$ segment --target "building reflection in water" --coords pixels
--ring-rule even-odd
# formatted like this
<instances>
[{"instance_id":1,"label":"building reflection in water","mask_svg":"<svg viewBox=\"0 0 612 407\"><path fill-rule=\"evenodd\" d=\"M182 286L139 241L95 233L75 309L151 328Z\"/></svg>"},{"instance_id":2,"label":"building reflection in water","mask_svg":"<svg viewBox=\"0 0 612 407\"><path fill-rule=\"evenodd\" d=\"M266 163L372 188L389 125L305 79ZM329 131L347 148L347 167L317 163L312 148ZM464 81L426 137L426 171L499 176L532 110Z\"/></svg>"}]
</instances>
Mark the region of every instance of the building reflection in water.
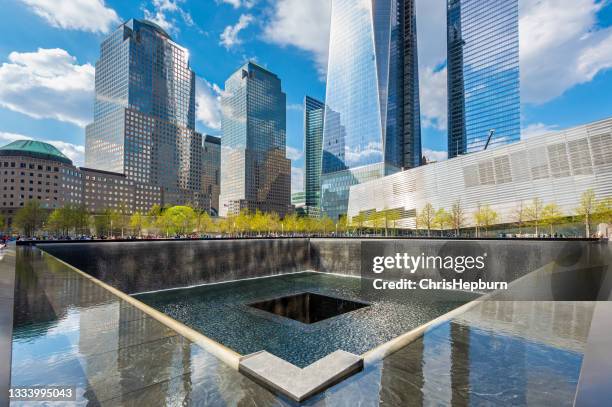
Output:
<instances>
[{"instance_id":1,"label":"building reflection in water","mask_svg":"<svg viewBox=\"0 0 612 407\"><path fill-rule=\"evenodd\" d=\"M279 398L230 368L202 349L68 268L35 248L20 251L17 262L12 371L12 386L76 384L79 404L105 402L113 404L154 405L200 404L205 405L292 405L287 401ZM378 363L307 401L308 406L349 405L444 405L461 406L477 404L528 405L572 405L595 302L573 301L484 301L464 314L427 331L424 336Z\"/></svg>"},{"instance_id":2,"label":"building reflection in water","mask_svg":"<svg viewBox=\"0 0 612 407\"><path fill-rule=\"evenodd\" d=\"M398 405L447 405L460 406L476 404L547 405L572 405L594 306L595 302L585 302L485 301L453 321L444 323L426 332L425 336L383 360L380 399L381 404Z\"/></svg>"}]
</instances>

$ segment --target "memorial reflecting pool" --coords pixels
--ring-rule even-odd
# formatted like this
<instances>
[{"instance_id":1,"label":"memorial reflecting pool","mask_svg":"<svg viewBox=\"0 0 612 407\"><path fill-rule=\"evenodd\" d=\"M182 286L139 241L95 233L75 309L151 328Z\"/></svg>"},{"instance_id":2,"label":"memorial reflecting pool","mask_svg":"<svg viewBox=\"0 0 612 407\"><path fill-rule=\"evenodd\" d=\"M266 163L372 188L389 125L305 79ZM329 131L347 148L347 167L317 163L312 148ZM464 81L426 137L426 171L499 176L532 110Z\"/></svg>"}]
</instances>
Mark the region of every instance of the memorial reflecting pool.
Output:
<instances>
[{"instance_id":1,"label":"memorial reflecting pool","mask_svg":"<svg viewBox=\"0 0 612 407\"><path fill-rule=\"evenodd\" d=\"M77 405L118 405L149 406L191 404L228 406L241 405L283 406L295 404L270 392L223 363L200 347L36 248L17 248L16 277L11 374L11 386L71 384L77 386ZM561 301L485 301L460 316L426 331L424 336L361 372L303 403L308 406L353 405L418 405L422 404L453 405L494 404L515 405L572 405L595 302ZM237 285L223 284L209 292L210 286L193 289L215 298L216 310L203 315L218 314L213 326L225 330L222 319L238 318L227 292L231 287L245 304L253 299L277 298L281 292L325 292L344 299L358 299L358 279L303 273L271 279L244 281ZM263 318L270 323L284 320L278 333L264 330L251 337L263 344L265 334L269 343L281 339L299 324L306 327L335 322L349 327L357 313L384 312L386 304L373 304L309 325L274 315L268 319L256 314L265 310L242 311L246 325L240 325L244 331L258 328L249 320ZM199 304L186 290L153 294L149 298L174 298L176 316ZM385 335L384 325L359 325L346 343L356 346L372 331ZM421 323L407 315L399 315L396 323ZM321 339L321 344L337 339L330 335ZM205 321L193 319L202 326Z\"/></svg>"}]
</instances>

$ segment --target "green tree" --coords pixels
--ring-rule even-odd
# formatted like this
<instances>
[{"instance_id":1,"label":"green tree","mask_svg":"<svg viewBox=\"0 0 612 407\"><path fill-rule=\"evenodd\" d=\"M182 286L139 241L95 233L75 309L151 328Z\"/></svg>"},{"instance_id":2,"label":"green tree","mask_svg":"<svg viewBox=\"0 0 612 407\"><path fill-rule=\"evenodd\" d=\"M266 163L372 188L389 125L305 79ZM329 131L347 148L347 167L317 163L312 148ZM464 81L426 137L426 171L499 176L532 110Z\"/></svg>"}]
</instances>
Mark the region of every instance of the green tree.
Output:
<instances>
[{"instance_id":1,"label":"green tree","mask_svg":"<svg viewBox=\"0 0 612 407\"><path fill-rule=\"evenodd\" d=\"M529 222L529 223L535 227L535 234L538 235L539 233L539 228L542 218L543 204L542 200L536 197L529 206L525 208L525 214L526 218Z\"/></svg>"},{"instance_id":2,"label":"green tree","mask_svg":"<svg viewBox=\"0 0 612 407\"><path fill-rule=\"evenodd\" d=\"M401 219L401 213L399 209L394 209L387 211L387 220L392 227L394 232L395 235L397 231L397 221Z\"/></svg>"},{"instance_id":3,"label":"green tree","mask_svg":"<svg viewBox=\"0 0 612 407\"><path fill-rule=\"evenodd\" d=\"M188 235L193 232L196 214L192 207L179 205L171 207L165 210L162 216L165 219L164 226L168 232L167 233L182 235Z\"/></svg>"},{"instance_id":4,"label":"green tree","mask_svg":"<svg viewBox=\"0 0 612 407\"><path fill-rule=\"evenodd\" d=\"M559 206L555 203L550 203L545 205L542 209L542 225L548 225L550 228L550 234L553 235L554 233L554 226L559 223L562 218L562 214Z\"/></svg>"},{"instance_id":5,"label":"green tree","mask_svg":"<svg viewBox=\"0 0 612 407\"><path fill-rule=\"evenodd\" d=\"M434 219L436 211L431 203L426 203L422 210L417 214L417 229L424 228L427 230L427 237L431 236L431 230L434 224Z\"/></svg>"},{"instance_id":6,"label":"green tree","mask_svg":"<svg viewBox=\"0 0 612 407\"><path fill-rule=\"evenodd\" d=\"M29 200L25 203L24 207L18 210L15 216L14 223L16 227L22 231L25 235L29 237L33 236L35 232L41 228L47 216L47 213L38 200Z\"/></svg>"},{"instance_id":7,"label":"green tree","mask_svg":"<svg viewBox=\"0 0 612 407\"><path fill-rule=\"evenodd\" d=\"M582 194L578 208L576 208L576 212L578 216L583 222L585 226L585 237L590 237L591 233L591 223L593 220L593 214L595 211L596 203L595 194L593 189L588 189Z\"/></svg>"},{"instance_id":8,"label":"green tree","mask_svg":"<svg viewBox=\"0 0 612 407\"><path fill-rule=\"evenodd\" d=\"M385 226L385 218L384 211L376 211L372 213L372 225L374 229L375 234L379 234L380 229L381 233Z\"/></svg>"},{"instance_id":9,"label":"green tree","mask_svg":"<svg viewBox=\"0 0 612 407\"><path fill-rule=\"evenodd\" d=\"M234 231L242 235L249 232L251 227L250 222L251 224L251 217L249 212L246 208L233 218L233 223Z\"/></svg>"},{"instance_id":10,"label":"green tree","mask_svg":"<svg viewBox=\"0 0 612 407\"><path fill-rule=\"evenodd\" d=\"M214 223L211 217L207 211L202 211L196 214L195 223L195 229L198 234L205 233L209 233L213 231L214 227Z\"/></svg>"},{"instance_id":11,"label":"green tree","mask_svg":"<svg viewBox=\"0 0 612 407\"><path fill-rule=\"evenodd\" d=\"M348 226L347 216L348 215L344 214L342 216L341 214L336 224L336 230L337 234L343 235L346 234L349 224Z\"/></svg>"},{"instance_id":12,"label":"green tree","mask_svg":"<svg viewBox=\"0 0 612 407\"><path fill-rule=\"evenodd\" d=\"M463 208L460 200L456 200L453 204L451 208L450 215L450 223L451 227L455 230L456 235L459 236L460 230L464 225L466 216L465 211Z\"/></svg>"},{"instance_id":13,"label":"green tree","mask_svg":"<svg viewBox=\"0 0 612 407\"><path fill-rule=\"evenodd\" d=\"M293 213L285 216L281 222L282 224L282 230L286 233L292 234L297 232L299 228L299 218L297 214Z\"/></svg>"},{"instance_id":14,"label":"green tree","mask_svg":"<svg viewBox=\"0 0 612 407\"><path fill-rule=\"evenodd\" d=\"M162 213L155 218L155 226L161 233L161 234L167 238L169 237L172 231L172 222L169 216L166 215L167 210L164 210Z\"/></svg>"},{"instance_id":15,"label":"green tree","mask_svg":"<svg viewBox=\"0 0 612 407\"><path fill-rule=\"evenodd\" d=\"M144 229L146 221L145 217L141 213L137 211L131 215L129 223L130 228L134 234L140 236L138 237L142 237L142 230Z\"/></svg>"},{"instance_id":16,"label":"green tree","mask_svg":"<svg viewBox=\"0 0 612 407\"><path fill-rule=\"evenodd\" d=\"M268 219L267 215L258 210L257 210L253 216L252 215L250 229L254 232L258 234L265 234L268 230Z\"/></svg>"},{"instance_id":17,"label":"green tree","mask_svg":"<svg viewBox=\"0 0 612 407\"><path fill-rule=\"evenodd\" d=\"M122 230L122 218L121 213L117 210L112 209L108 209L109 227L109 234L112 238L116 235L116 231Z\"/></svg>"},{"instance_id":18,"label":"green tree","mask_svg":"<svg viewBox=\"0 0 612 407\"><path fill-rule=\"evenodd\" d=\"M481 228L484 228L486 233L489 227L497 222L498 218L498 214L488 205L481 205L479 204L475 213L474 214L474 219L476 227L476 237L479 237Z\"/></svg>"},{"instance_id":19,"label":"green tree","mask_svg":"<svg viewBox=\"0 0 612 407\"><path fill-rule=\"evenodd\" d=\"M75 205L70 207L70 214L71 222L72 226L77 234L87 234L90 232L89 227L89 214L85 206L86 205Z\"/></svg>"},{"instance_id":20,"label":"green tree","mask_svg":"<svg viewBox=\"0 0 612 407\"><path fill-rule=\"evenodd\" d=\"M452 215L443 208L441 208L437 210L433 219L433 226L438 229L442 231L446 229L447 229L448 226L452 224L451 216Z\"/></svg>"},{"instance_id":21,"label":"green tree","mask_svg":"<svg viewBox=\"0 0 612 407\"><path fill-rule=\"evenodd\" d=\"M350 222L351 226L354 228L354 231L359 233L360 235L364 225L365 220L365 216L362 211L359 214L352 217Z\"/></svg>"},{"instance_id":22,"label":"green tree","mask_svg":"<svg viewBox=\"0 0 612 407\"><path fill-rule=\"evenodd\" d=\"M323 235L327 235L329 233L334 229L335 225L332 219L330 218L326 215L324 215L320 220L320 230Z\"/></svg>"},{"instance_id":23,"label":"green tree","mask_svg":"<svg viewBox=\"0 0 612 407\"><path fill-rule=\"evenodd\" d=\"M273 233L277 233L280 229L281 228L280 223L281 222L279 214L274 212L275 213L267 213L266 215L266 219L268 231L270 234Z\"/></svg>"},{"instance_id":24,"label":"green tree","mask_svg":"<svg viewBox=\"0 0 612 407\"><path fill-rule=\"evenodd\" d=\"M54 209L49 215L45 224L45 229L51 234L56 236L62 234L62 215L60 209Z\"/></svg>"},{"instance_id":25,"label":"green tree","mask_svg":"<svg viewBox=\"0 0 612 407\"><path fill-rule=\"evenodd\" d=\"M527 209L524 204L522 200L521 200L517 206L513 211L511 217L512 215L512 221L518 226L519 230L519 234L522 234L522 229L524 225L527 218Z\"/></svg>"},{"instance_id":26,"label":"green tree","mask_svg":"<svg viewBox=\"0 0 612 407\"><path fill-rule=\"evenodd\" d=\"M103 212L99 214L93 215L93 220L94 228L96 235L100 237L105 236L109 236L112 234L111 227L111 216L112 218L111 210L107 208Z\"/></svg>"},{"instance_id":27,"label":"green tree","mask_svg":"<svg viewBox=\"0 0 612 407\"><path fill-rule=\"evenodd\" d=\"M217 226L219 230L220 233L224 235L231 235L232 231L232 226L233 220L231 216L230 217L224 218L220 218L217 222Z\"/></svg>"},{"instance_id":28,"label":"green tree","mask_svg":"<svg viewBox=\"0 0 612 407\"><path fill-rule=\"evenodd\" d=\"M596 203L594 212L593 217L594 221L600 223L612 224L612 197L608 197L600 200Z\"/></svg>"}]
</instances>

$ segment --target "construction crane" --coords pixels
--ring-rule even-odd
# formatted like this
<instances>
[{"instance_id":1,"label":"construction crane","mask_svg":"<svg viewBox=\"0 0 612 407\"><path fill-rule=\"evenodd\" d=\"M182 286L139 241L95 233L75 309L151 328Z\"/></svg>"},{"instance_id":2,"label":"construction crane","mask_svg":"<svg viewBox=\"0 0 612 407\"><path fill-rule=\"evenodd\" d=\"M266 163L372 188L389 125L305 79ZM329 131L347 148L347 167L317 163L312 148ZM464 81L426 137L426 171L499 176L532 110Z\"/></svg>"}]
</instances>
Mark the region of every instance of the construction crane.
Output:
<instances>
[{"instance_id":1,"label":"construction crane","mask_svg":"<svg viewBox=\"0 0 612 407\"><path fill-rule=\"evenodd\" d=\"M495 129L490 129L488 137L485 145L483 151L487 149L493 136L495 132Z\"/></svg>"}]
</instances>

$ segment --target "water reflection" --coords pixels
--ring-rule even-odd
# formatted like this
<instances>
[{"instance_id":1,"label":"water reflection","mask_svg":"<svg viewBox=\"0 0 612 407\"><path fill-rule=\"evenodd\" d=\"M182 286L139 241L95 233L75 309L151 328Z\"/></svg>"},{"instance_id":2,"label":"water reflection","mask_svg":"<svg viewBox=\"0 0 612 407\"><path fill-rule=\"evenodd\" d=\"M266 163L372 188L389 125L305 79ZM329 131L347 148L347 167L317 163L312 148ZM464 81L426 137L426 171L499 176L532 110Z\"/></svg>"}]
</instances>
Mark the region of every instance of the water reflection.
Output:
<instances>
[{"instance_id":1,"label":"water reflection","mask_svg":"<svg viewBox=\"0 0 612 407\"><path fill-rule=\"evenodd\" d=\"M274 395L227 366L203 350L54 260L34 249L18 249L12 371L12 386L74 384L78 389L78 405L113 405L153 406L174 405L249 406L289 406L295 404ZM584 302L491 301L482 303L457 319L431 329L421 338L382 361L303 403L309 406L344 406L483 405L572 405L594 303Z\"/></svg>"},{"instance_id":2,"label":"water reflection","mask_svg":"<svg viewBox=\"0 0 612 407\"><path fill-rule=\"evenodd\" d=\"M77 405L179 405L183 404L228 405L252 404L254 400L267 405L275 402L276 397L225 365L211 355L150 317L69 269L59 262L34 248L18 248L15 311L11 374L11 386L75 385L77 389ZM12 405L33 405L17 402Z\"/></svg>"}]
</instances>

